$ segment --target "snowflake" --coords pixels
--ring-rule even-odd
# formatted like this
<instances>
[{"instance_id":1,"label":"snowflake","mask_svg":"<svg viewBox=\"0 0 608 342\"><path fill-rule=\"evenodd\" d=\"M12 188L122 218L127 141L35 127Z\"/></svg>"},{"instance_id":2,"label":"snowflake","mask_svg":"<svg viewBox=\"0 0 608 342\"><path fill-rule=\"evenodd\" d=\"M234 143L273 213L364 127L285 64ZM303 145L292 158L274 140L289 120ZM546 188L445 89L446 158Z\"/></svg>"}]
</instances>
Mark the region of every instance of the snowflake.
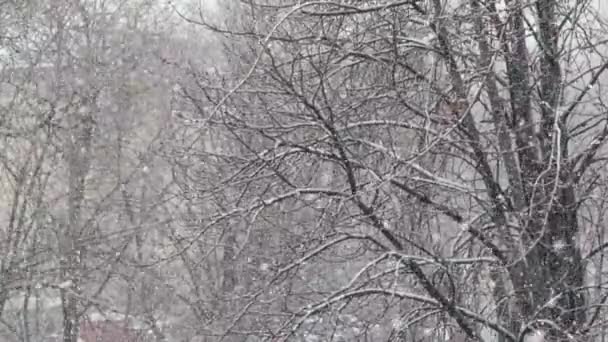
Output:
<instances>
[{"instance_id":1,"label":"snowflake","mask_svg":"<svg viewBox=\"0 0 608 342\"><path fill-rule=\"evenodd\" d=\"M546 304L547 307L556 307L558 303L559 296L555 296L551 298Z\"/></svg>"},{"instance_id":2,"label":"snowflake","mask_svg":"<svg viewBox=\"0 0 608 342\"><path fill-rule=\"evenodd\" d=\"M401 319L397 318L396 318L392 320L392 326L394 330L400 331L403 327L403 323Z\"/></svg>"},{"instance_id":3,"label":"snowflake","mask_svg":"<svg viewBox=\"0 0 608 342\"><path fill-rule=\"evenodd\" d=\"M567 243L563 240L562 239L555 241L553 244L553 249L556 251L560 251L564 250L567 246Z\"/></svg>"}]
</instances>

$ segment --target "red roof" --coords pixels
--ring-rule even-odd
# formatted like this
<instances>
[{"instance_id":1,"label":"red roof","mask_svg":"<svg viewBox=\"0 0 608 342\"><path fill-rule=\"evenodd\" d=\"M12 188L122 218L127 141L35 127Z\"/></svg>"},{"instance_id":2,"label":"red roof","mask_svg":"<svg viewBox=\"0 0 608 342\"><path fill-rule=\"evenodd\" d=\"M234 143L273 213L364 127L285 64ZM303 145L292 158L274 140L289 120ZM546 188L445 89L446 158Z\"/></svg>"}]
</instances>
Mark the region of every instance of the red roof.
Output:
<instances>
[{"instance_id":1,"label":"red roof","mask_svg":"<svg viewBox=\"0 0 608 342\"><path fill-rule=\"evenodd\" d=\"M130 329L124 321L99 321L97 322L85 321L80 322L80 339L84 342L119 342L117 341L126 342L142 342L143 340L138 332L133 329Z\"/></svg>"}]
</instances>

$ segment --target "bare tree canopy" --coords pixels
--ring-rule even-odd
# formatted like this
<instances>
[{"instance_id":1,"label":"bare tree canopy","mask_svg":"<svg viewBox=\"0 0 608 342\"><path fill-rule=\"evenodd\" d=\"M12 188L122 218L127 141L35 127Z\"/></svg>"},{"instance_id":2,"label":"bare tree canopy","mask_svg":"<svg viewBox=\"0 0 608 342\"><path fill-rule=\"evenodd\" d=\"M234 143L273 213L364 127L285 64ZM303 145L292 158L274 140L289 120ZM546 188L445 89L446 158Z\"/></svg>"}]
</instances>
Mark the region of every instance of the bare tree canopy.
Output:
<instances>
[{"instance_id":1,"label":"bare tree canopy","mask_svg":"<svg viewBox=\"0 0 608 342\"><path fill-rule=\"evenodd\" d=\"M192 70L193 82L184 85L183 95L194 104L192 127L201 139L218 142L215 147L199 144L197 162L213 160L214 169L182 168L198 184L220 168L223 176L195 191L197 203L218 203L220 211L207 225L225 222L226 245L276 262L265 277L266 282L251 284L252 275L244 273L235 280L242 288L229 287L239 304L227 332L257 331L254 335L283 341L316 333L321 340L337 340L339 334L355 334L345 339L400 340L483 340L520 341L540 332L550 340L587 340L598 334L603 318L602 237L604 173L604 146L608 131L601 89L607 64L605 57L605 23L597 5L589 1L519 0L415 1L378 1L232 2L222 10L231 18L224 23L204 14L181 13L185 21L204 27L224 37L225 63L217 76ZM229 267L252 267L236 253ZM258 239L271 239L274 249L254 239L257 230Z\"/></svg>"},{"instance_id":2,"label":"bare tree canopy","mask_svg":"<svg viewBox=\"0 0 608 342\"><path fill-rule=\"evenodd\" d=\"M306 1L250 0L196 1L116 0L0 1L0 341L90 341L94 340L236 342L269 341L439 341L530 342L606 340L607 267L605 260L608 193L608 104L603 103L608 65L608 23L600 0L310 0Z\"/></svg>"}]
</instances>

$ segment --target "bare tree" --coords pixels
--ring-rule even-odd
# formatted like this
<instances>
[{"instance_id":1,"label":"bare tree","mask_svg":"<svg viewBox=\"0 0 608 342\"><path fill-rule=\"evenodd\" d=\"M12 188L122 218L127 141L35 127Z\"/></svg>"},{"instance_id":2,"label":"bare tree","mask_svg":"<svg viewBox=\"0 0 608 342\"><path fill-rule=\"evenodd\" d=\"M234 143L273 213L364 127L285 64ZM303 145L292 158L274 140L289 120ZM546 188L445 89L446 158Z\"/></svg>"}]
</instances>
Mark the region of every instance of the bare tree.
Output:
<instances>
[{"instance_id":1,"label":"bare tree","mask_svg":"<svg viewBox=\"0 0 608 342\"><path fill-rule=\"evenodd\" d=\"M136 287L137 280L118 276L137 272L144 262L133 257L148 249L141 244L162 219L153 213L166 194L165 185L152 157L159 141L164 115L168 114L169 96L163 96L168 77L160 71L158 55L161 44L157 19L164 24L162 16L154 2L118 1L32 2L14 7L8 16L7 32L16 35L3 37L2 82L2 187L7 190L2 197L3 249L1 256L3 273L0 291L2 308L7 301L10 311L0 312L3 329L13 333L2 337L7 340L36 341L59 334L62 341L77 341L80 323L93 311L141 316L148 315L145 325L155 325L157 313L144 310L142 300L129 304L125 289ZM56 311L56 293L60 294L61 312Z\"/></svg>"},{"instance_id":2,"label":"bare tree","mask_svg":"<svg viewBox=\"0 0 608 342\"><path fill-rule=\"evenodd\" d=\"M200 72L193 75L198 81L187 95L200 116L193 119L202 135L219 130L243 147L240 153L217 161L233 170L213 187L199 187L199 199L232 187L239 189L240 198L225 198L219 213L202 220L211 226L244 216L253 227L270 234L276 222L289 222L285 233L294 239L275 242L288 252L265 281L260 281L244 295L249 301L234 317L229 332L282 340L314 333L335 341L346 334L345 327L358 338L405 340L409 334L422 334L429 340L484 340L519 341L540 330L549 340L588 340L597 334L604 300L602 267L596 269L596 279L587 279L588 264L601 255L605 242L589 233L603 230L603 147L608 134L601 88L606 67L603 18L591 1L517 1L473 0L450 3L434 1L307 1L290 4L244 2L239 12L247 25L220 25L204 15L181 14L185 20L226 36L225 54L239 66L225 73L222 84ZM286 305L273 305L279 297Z\"/></svg>"}]
</instances>

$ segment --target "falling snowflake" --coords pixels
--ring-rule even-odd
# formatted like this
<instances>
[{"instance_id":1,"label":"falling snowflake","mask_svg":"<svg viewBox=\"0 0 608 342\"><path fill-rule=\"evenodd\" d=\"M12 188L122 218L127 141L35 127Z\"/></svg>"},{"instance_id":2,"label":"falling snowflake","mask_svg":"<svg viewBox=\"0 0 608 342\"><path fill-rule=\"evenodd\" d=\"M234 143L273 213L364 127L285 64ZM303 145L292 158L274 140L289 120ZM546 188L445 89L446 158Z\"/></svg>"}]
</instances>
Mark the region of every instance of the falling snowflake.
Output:
<instances>
[{"instance_id":1,"label":"falling snowflake","mask_svg":"<svg viewBox=\"0 0 608 342\"><path fill-rule=\"evenodd\" d=\"M558 303L559 296L555 296L551 298L550 298L548 302L544 305L547 307L556 307Z\"/></svg>"},{"instance_id":2,"label":"falling snowflake","mask_svg":"<svg viewBox=\"0 0 608 342\"><path fill-rule=\"evenodd\" d=\"M400 331L403 327L403 321L401 319L397 318L396 318L392 320L392 326L394 330Z\"/></svg>"},{"instance_id":3,"label":"falling snowflake","mask_svg":"<svg viewBox=\"0 0 608 342\"><path fill-rule=\"evenodd\" d=\"M567 247L567 243L563 240L562 239L555 241L553 244L553 249L558 252L563 250Z\"/></svg>"}]
</instances>

